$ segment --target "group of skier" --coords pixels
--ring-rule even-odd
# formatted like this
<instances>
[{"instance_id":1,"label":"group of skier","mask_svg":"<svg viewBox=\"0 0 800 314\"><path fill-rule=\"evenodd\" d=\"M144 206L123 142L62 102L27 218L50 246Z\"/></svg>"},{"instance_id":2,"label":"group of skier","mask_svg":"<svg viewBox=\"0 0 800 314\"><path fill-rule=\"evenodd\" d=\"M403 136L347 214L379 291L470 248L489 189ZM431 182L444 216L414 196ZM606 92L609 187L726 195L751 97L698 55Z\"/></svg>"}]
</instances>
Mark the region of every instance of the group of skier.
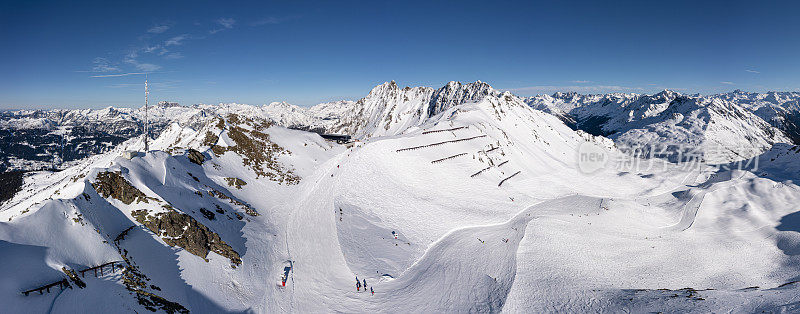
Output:
<instances>
[{"instance_id":1,"label":"group of skier","mask_svg":"<svg viewBox=\"0 0 800 314\"><path fill-rule=\"evenodd\" d=\"M355 281L356 279L356 283L357 291L361 291L362 283L356 276ZM363 286L365 293L367 290L367 286L366 279L363 279ZM374 295L374 291L372 287L371 286L369 291L370 291L372 295Z\"/></svg>"}]
</instances>

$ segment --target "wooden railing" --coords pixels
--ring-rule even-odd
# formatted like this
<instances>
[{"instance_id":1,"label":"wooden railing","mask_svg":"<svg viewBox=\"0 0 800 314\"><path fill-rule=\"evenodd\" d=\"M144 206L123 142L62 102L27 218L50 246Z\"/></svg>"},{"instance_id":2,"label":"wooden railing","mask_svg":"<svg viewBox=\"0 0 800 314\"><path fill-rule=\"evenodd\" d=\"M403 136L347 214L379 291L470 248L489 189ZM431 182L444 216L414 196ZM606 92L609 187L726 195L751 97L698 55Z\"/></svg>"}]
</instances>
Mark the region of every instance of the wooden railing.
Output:
<instances>
[{"instance_id":1,"label":"wooden railing","mask_svg":"<svg viewBox=\"0 0 800 314\"><path fill-rule=\"evenodd\" d=\"M93 271L95 277L98 277L104 275L106 270L110 273L114 273L116 267L123 268L124 261L113 261L100 265L88 268L78 271L84 278L86 272ZM63 289L70 286L68 279L63 279L58 281L38 287L33 289L27 290L22 292L23 295L27 296L31 293L35 292L39 292L40 295L46 292L49 293L51 288L57 286L61 289ZM99 269L99 275L97 274Z\"/></svg>"}]
</instances>

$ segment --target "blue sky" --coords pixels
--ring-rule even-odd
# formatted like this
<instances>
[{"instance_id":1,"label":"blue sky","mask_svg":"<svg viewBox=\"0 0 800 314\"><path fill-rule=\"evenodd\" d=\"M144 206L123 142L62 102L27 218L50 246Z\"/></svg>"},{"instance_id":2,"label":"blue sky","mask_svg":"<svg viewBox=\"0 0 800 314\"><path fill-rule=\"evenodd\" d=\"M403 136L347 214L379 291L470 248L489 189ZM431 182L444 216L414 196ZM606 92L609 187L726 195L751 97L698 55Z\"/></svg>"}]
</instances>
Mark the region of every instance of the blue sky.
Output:
<instances>
[{"instance_id":1,"label":"blue sky","mask_svg":"<svg viewBox=\"0 0 800 314\"><path fill-rule=\"evenodd\" d=\"M439 87L449 81L486 81L494 87L523 95L573 90L584 93L621 92L651 93L667 88L687 93L715 93L741 89L751 91L800 90L800 22L797 2L692 1L682 2L642 1L617 2L585 1L509 2L460 1L270 2L141 1L119 4L108 1L86 2L3 1L0 5L0 108L72 108L143 105L143 73L149 73L152 100L172 100L185 104L231 102L262 104L280 100L304 106L332 100L361 98L375 85L394 79L399 85Z\"/></svg>"}]
</instances>

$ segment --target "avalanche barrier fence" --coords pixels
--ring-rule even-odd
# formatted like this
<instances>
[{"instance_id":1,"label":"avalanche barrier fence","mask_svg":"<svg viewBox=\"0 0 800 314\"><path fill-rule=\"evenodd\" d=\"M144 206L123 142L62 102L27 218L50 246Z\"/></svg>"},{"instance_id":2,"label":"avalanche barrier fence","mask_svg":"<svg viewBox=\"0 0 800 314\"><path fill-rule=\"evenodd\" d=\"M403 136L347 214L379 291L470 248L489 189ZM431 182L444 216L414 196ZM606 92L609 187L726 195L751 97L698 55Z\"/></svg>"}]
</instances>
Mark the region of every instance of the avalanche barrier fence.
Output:
<instances>
[{"instance_id":1,"label":"avalanche barrier fence","mask_svg":"<svg viewBox=\"0 0 800 314\"><path fill-rule=\"evenodd\" d=\"M432 161L430 162L432 163L436 163L451 159L462 156L467 155L467 153L460 153L455 155L443 158Z\"/></svg>"},{"instance_id":2,"label":"avalanche barrier fence","mask_svg":"<svg viewBox=\"0 0 800 314\"><path fill-rule=\"evenodd\" d=\"M435 130L425 131L421 133L423 134L427 134L441 132L452 131L468 128L464 126L461 127L451 128L449 129Z\"/></svg>"},{"instance_id":3,"label":"avalanche barrier fence","mask_svg":"<svg viewBox=\"0 0 800 314\"><path fill-rule=\"evenodd\" d=\"M481 136L477 136L466 138L447 141L418 146L406 148L404 148L396 150L396 152L406 151L410 150L414 150L429 147L436 146L445 144L471 140L479 138L486 137L486 135L479 135Z\"/></svg>"},{"instance_id":4,"label":"avalanche barrier fence","mask_svg":"<svg viewBox=\"0 0 800 314\"><path fill-rule=\"evenodd\" d=\"M499 182L498 187L500 186L506 181L510 179L520 173L522 171L517 171L517 172L506 178L500 181L500 184Z\"/></svg>"}]
</instances>

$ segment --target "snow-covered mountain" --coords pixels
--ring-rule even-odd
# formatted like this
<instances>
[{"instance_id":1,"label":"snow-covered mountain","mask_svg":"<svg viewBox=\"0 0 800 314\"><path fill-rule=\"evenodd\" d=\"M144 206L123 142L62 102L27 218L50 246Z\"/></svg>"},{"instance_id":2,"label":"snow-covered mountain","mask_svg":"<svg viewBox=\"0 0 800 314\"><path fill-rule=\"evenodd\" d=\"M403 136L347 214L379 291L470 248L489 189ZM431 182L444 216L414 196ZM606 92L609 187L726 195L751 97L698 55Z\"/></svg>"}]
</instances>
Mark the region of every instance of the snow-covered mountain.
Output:
<instances>
[{"instance_id":1,"label":"snow-covered mountain","mask_svg":"<svg viewBox=\"0 0 800 314\"><path fill-rule=\"evenodd\" d=\"M118 108L108 107L100 110L85 109L65 110L20 110L0 112L0 171L15 170L64 169L86 157L105 152L126 140L142 134L145 117L145 108ZM149 108L150 135L156 137L170 124L177 123L182 126L197 128L215 117L232 113L244 116L264 117L264 107L239 104L202 105L182 106L174 103L163 102Z\"/></svg>"},{"instance_id":2,"label":"snow-covered mountain","mask_svg":"<svg viewBox=\"0 0 800 314\"><path fill-rule=\"evenodd\" d=\"M99 110L84 109L68 110L21 110L0 112L0 171L10 170L30 170L64 168L83 158L107 151L128 139L141 134L144 118L144 109L118 108L109 107ZM187 122L190 117L204 110L200 108L179 107L162 105L150 107L150 118L152 134L159 134L163 128L173 121L182 121Z\"/></svg>"},{"instance_id":3,"label":"snow-covered mountain","mask_svg":"<svg viewBox=\"0 0 800 314\"><path fill-rule=\"evenodd\" d=\"M624 94L619 93L604 95L581 95L574 93L557 93L553 95L542 95L526 98L526 102L533 107L553 114L577 128L593 134L607 136L613 139L619 147L640 148L656 146L656 150L662 150L668 159L674 160L698 150L711 162L722 163L750 158L759 155L777 143L792 143L793 129L775 115L768 114L764 99L773 99L762 94L751 94L740 97L741 92L711 96L685 95L666 90L654 95ZM781 103L770 103L770 108L787 112L792 111L792 96L795 103L800 97L799 93L785 93Z\"/></svg>"},{"instance_id":4,"label":"snow-covered mountain","mask_svg":"<svg viewBox=\"0 0 800 314\"><path fill-rule=\"evenodd\" d=\"M365 97L356 101L343 101L320 104L309 108L303 108L282 102L271 103L263 108L265 115L283 126L350 135L362 139L378 136L398 134L415 127L455 105L477 101L489 96L500 97L502 93L493 89L487 84L479 81L472 83L451 82L439 89L427 87L401 88L392 80L377 86Z\"/></svg>"},{"instance_id":5,"label":"snow-covered mountain","mask_svg":"<svg viewBox=\"0 0 800 314\"><path fill-rule=\"evenodd\" d=\"M22 190L0 208L0 300L7 312L296 312L638 312L794 312L799 308L800 232L796 205L800 200L796 146L777 145L760 156L758 168L670 163L658 158L636 159L636 169L616 146L626 138L597 136L568 127L559 116L535 109L539 105L481 83L451 83L442 88L400 88L392 82L378 86L362 100L300 108L288 104L169 107L179 119L169 119L147 153L139 136L127 140L106 152L90 156L59 172L34 172L26 176ZM757 135L775 141L762 127L740 125L752 117L718 100L662 95L631 105L632 123L662 138L661 132L685 133L685 140L723 138L719 130L751 132L725 139L756 144L745 135ZM350 134L360 140L349 145L326 141L317 134L291 128ZM580 164L587 146L603 156L602 164L589 175ZM570 115L594 106L552 99L551 107ZM620 118L612 115L597 128L627 133ZM659 124L674 113L685 117L670 124ZM617 112L616 105L599 106L592 110ZM605 97L572 95L572 100ZM96 272L90 267L116 262ZM575 115L577 124L586 123L584 116Z\"/></svg>"},{"instance_id":6,"label":"snow-covered mountain","mask_svg":"<svg viewBox=\"0 0 800 314\"><path fill-rule=\"evenodd\" d=\"M730 93L706 96L681 94L673 91L665 91L652 95L627 94L581 95L573 92L521 97L495 90L485 83L479 81L472 83L451 82L438 89L427 87L401 88L391 81L375 87L367 96L356 101L337 101L306 108L282 102L275 102L262 106L235 104L181 106L175 103L162 102L150 110L151 127L154 137L173 121L185 126L196 126L211 117L233 113L249 116L267 118L282 126L324 133L343 133L360 139L401 133L411 130L452 106L489 97L498 98L520 99L534 108L554 115L571 127L596 135L609 136L620 147L654 147L663 152L660 156L674 161L698 149L709 161L724 162L749 158L764 152L775 143L797 143L800 139L800 92L747 93L738 90ZM30 170L67 167L78 160L110 149L125 140L141 134L144 117L144 108L107 108L99 110L24 110L0 112L0 170Z\"/></svg>"},{"instance_id":7,"label":"snow-covered mountain","mask_svg":"<svg viewBox=\"0 0 800 314\"><path fill-rule=\"evenodd\" d=\"M738 90L730 93L716 95L719 99L739 104L753 112L760 117L771 124L783 130L792 139L794 143L800 143L800 92L783 92L751 93Z\"/></svg>"}]
</instances>

